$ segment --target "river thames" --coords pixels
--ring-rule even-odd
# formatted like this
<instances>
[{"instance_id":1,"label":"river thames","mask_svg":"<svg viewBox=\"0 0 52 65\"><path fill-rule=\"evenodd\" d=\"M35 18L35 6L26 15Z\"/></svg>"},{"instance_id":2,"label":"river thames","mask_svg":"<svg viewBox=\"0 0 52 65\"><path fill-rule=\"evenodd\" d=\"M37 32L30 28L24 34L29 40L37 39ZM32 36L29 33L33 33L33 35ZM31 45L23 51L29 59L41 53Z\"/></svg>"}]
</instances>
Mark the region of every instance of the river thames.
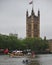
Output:
<instances>
[{"instance_id":1,"label":"river thames","mask_svg":"<svg viewBox=\"0 0 52 65\"><path fill-rule=\"evenodd\" d=\"M25 57L21 58L23 57L19 58L12 58L7 55L0 55L0 65L52 65L52 54L45 54L43 55L39 55L35 58L32 60L31 58L31 62L28 63L28 64L21 62L24 60L28 59L28 60L30 59Z\"/></svg>"}]
</instances>

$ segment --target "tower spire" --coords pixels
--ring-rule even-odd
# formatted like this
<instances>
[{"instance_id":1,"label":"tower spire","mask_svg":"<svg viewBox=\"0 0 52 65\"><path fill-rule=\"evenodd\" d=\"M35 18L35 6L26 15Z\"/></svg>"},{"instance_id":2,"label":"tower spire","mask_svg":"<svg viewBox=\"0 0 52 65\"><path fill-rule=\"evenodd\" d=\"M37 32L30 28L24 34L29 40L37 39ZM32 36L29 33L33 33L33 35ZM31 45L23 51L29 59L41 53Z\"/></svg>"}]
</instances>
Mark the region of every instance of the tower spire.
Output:
<instances>
[{"instance_id":1,"label":"tower spire","mask_svg":"<svg viewBox=\"0 0 52 65\"><path fill-rule=\"evenodd\" d=\"M31 14L34 15L35 15L34 12L34 10L32 6L32 10Z\"/></svg>"},{"instance_id":2,"label":"tower spire","mask_svg":"<svg viewBox=\"0 0 52 65\"><path fill-rule=\"evenodd\" d=\"M26 16L28 17L28 9L26 12Z\"/></svg>"}]
</instances>

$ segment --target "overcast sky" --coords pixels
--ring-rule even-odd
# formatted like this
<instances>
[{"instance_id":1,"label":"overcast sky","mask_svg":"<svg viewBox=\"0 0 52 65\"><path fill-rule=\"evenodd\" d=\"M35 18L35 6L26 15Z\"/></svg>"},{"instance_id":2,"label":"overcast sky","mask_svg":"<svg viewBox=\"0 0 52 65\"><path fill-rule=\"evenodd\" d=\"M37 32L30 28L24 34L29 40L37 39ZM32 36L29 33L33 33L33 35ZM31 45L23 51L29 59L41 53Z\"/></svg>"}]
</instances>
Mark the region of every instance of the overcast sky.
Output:
<instances>
[{"instance_id":1,"label":"overcast sky","mask_svg":"<svg viewBox=\"0 0 52 65\"><path fill-rule=\"evenodd\" d=\"M29 5L29 2L32 0L0 0L0 33L3 34L7 34L11 33L18 34L19 39L20 38L22 38L26 37L26 12L28 8L29 14L30 15L32 7L32 5ZM39 8L40 12L40 37L42 37L42 39L45 35L47 38L48 39L52 39L52 0L34 0L34 9L36 16Z\"/></svg>"}]
</instances>

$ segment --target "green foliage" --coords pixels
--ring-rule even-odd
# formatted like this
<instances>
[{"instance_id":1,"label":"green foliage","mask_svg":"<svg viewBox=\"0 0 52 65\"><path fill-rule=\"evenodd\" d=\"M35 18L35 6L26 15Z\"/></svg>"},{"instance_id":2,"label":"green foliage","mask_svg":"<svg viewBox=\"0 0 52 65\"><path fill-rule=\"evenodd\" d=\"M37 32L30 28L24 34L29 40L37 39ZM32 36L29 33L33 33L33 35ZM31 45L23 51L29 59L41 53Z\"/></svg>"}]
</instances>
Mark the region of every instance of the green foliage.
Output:
<instances>
[{"instance_id":1,"label":"green foliage","mask_svg":"<svg viewBox=\"0 0 52 65\"><path fill-rule=\"evenodd\" d=\"M27 38L23 40L26 46L26 49L30 49L36 51L45 51L49 46L48 45L48 41L47 40L43 40L40 38Z\"/></svg>"},{"instance_id":2,"label":"green foliage","mask_svg":"<svg viewBox=\"0 0 52 65\"><path fill-rule=\"evenodd\" d=\"M10 50L18 49L23 50L30 49L36 51L41 51L39 52L44 51L47 49L48 49L49 45L48 47L48 41L47 40L43 40L40 38L29 38L21 39L23 40L16 38L18 37L13 36L9 36L0 34L0 48L4 48L2 49L8 48Z\"/></svg>"}]
</instances>

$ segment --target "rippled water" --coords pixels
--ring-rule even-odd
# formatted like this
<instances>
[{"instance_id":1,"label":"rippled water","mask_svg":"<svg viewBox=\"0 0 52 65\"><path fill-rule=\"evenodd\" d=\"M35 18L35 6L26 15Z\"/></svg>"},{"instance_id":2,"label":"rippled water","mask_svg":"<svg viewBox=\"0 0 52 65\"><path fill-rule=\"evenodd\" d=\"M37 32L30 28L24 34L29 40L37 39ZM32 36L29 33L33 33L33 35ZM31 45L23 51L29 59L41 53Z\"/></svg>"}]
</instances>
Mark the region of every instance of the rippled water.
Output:
<instances>
[{"instance_id":1,"label":"rippled water","mask_svg":"<svg viewBox=\"0 0 52 65\"><path fill-rule=\"evenodd\" d=\"M52 54L49 54L45 55L39 55L39 61L40 65L52 65Z\"/></svg>"},{"instance_id":2,"label":"rippled water","mask_svg":"<svg viewBox=\"0 0 52 65\"><path fill-rule=\"evenodd\" d=\"M26 59L24 58L10 58L9 56L5 55L1 55L0 58L0 65L24 65L22 62L23 59Z\"/></svg>"},{"instance_id":3,"label":"rippled water","mask_svg":"<svg viewBox=\"0 0 52 65\"><path fill-rule=\"evenodd\" d=\"M32 61L28 64L27 65L52 65L52 54L45 54L43 55L39 55L35 58L33 59L29 59ZM23 63L21 62L26 59L25 57L21 58L12 58L7 55L0 55L0 65L25 65L27 64Z\"/></svg>"}]
</instances>

